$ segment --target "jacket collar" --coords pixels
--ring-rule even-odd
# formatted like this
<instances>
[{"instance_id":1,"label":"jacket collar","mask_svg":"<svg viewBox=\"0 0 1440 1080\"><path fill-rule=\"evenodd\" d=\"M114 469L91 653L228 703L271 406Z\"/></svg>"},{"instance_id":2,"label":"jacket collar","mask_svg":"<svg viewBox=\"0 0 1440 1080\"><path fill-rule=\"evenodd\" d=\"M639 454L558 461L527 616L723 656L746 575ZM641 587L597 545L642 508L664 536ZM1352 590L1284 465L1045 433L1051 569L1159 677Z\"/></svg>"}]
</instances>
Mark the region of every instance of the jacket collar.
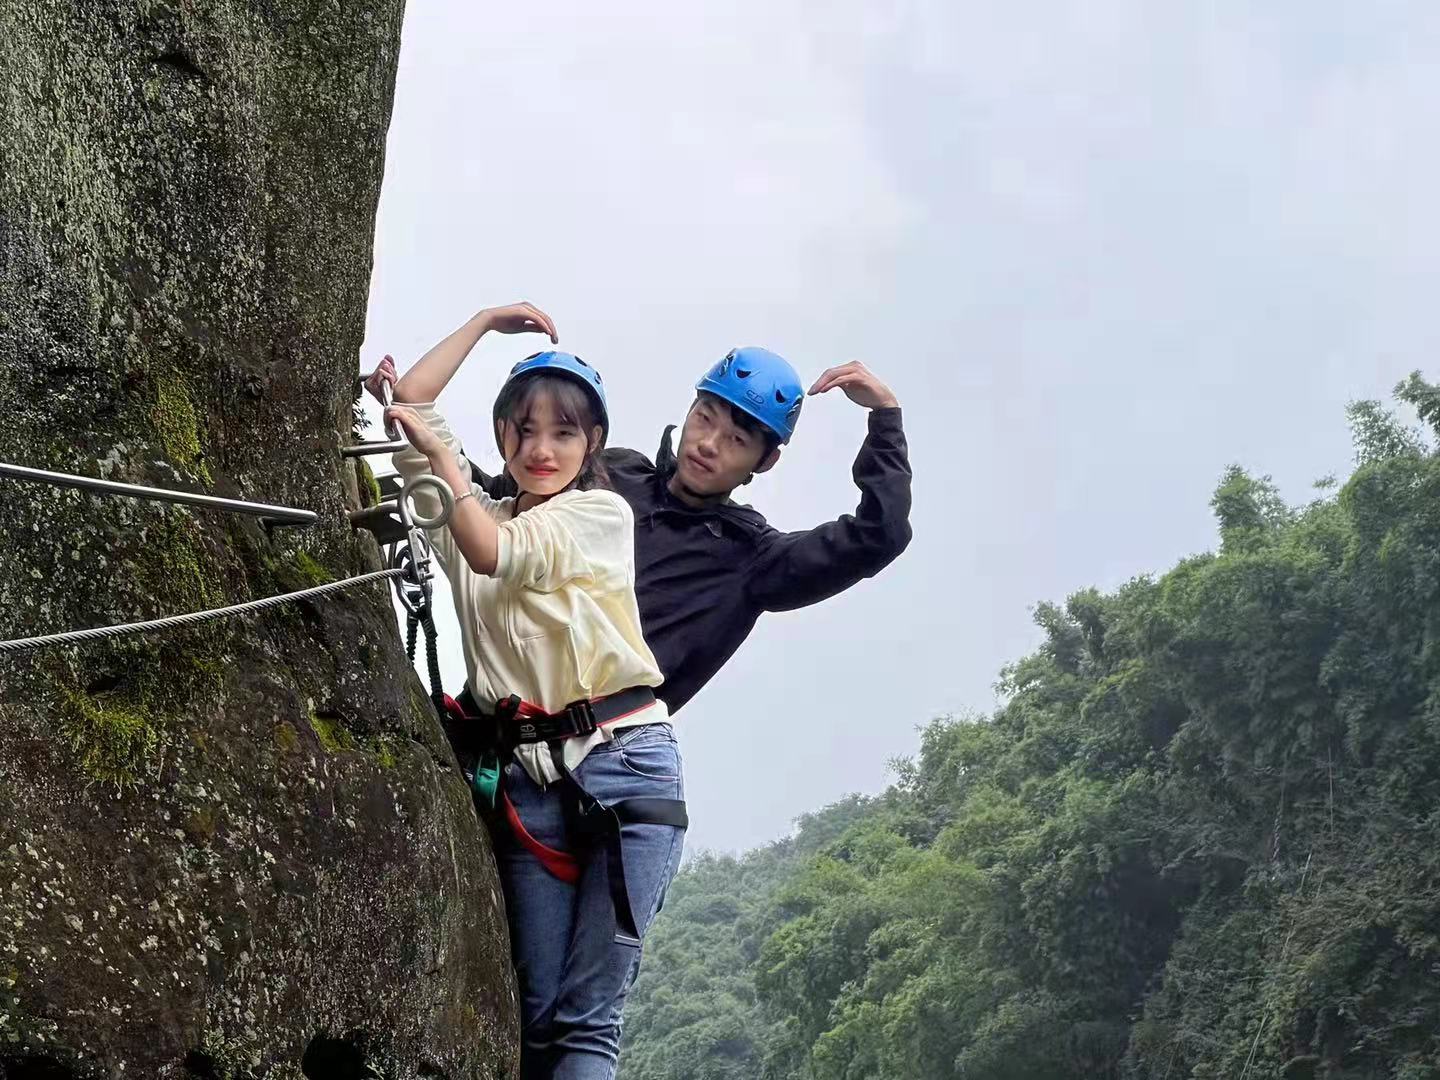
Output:
<instances>
[{"instance_id":1,"label":"jacket collar","mask_svg":"<svg viewBox=\"0 0 1440 1080\"><path fill-rule=\"evenodd\" d=\"M674 434L676 430L676 425L667 425L664 430L659 448L656 453L655 462L657 473L664 478L667 483L676 470L678 460L673 448Z\"/></svg>"}]
</instances>

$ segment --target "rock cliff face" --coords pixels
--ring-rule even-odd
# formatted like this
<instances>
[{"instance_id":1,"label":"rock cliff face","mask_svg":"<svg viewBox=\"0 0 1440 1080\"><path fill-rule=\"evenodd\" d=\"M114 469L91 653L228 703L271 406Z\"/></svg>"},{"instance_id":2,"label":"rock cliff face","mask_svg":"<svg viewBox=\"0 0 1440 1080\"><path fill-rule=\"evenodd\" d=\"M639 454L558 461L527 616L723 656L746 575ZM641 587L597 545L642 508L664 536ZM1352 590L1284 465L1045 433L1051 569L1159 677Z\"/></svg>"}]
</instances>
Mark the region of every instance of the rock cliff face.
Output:
<instances>
[{"instance_id":1,"label":"rock cliff face","mask_svg":"<svg viewBox=\"0 0 1440 1080\"><path fill-rule=\"evenodd\" d=\"M377 568L376 546L350 530L344 514L371 497L368 476L337 453L352 436L351 402L402 13L401 0L4 0L0 27L0 461L311 508L321 521L309 529L272 529L251 518L0 481L0 639L225 605ZM500 894L488 845L420 685L406 663L384 586L374 584L252 617L166 635L0 657L0 1077L503 1077L512 1075L517 1024Z\"/></svg>"}]
</instances>

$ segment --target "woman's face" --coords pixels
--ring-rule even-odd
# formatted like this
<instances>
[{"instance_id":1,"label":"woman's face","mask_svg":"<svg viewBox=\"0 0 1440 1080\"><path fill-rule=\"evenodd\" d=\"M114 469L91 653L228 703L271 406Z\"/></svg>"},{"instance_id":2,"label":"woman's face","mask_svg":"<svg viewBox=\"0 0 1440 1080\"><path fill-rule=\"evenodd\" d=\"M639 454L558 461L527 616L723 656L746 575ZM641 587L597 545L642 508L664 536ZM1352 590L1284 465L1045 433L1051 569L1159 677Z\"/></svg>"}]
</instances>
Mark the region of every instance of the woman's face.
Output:
<instances>
[{"instance_id":1,"label":"woman's face","mask_svg":"<svg viewBox=\"0 0 1440 1080\"><path fill-rule=\"evenodd\" d=\"M592 439L598 442L600 432L597 427L593 433L583 432L577 424L564 418L549 395L542 392L533 401L526 415L511 421L501 420L499 434L507 468L521 490L534 496L547 497L563 492L573 483L583 466Z\"/></svg>"}]
</instances>

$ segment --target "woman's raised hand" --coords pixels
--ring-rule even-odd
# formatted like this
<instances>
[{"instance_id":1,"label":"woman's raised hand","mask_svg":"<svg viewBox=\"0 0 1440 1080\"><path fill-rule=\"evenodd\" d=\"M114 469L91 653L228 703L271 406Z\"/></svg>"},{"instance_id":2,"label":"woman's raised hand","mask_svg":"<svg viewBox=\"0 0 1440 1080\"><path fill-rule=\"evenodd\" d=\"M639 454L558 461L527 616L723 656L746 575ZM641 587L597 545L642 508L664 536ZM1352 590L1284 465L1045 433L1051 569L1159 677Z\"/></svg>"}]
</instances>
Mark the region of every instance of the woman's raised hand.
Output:
<instances>
[{"instance_id":1,"label":"woman's raised hand","mask_svg":"<svg viewBox=\"0 0 1440 1080\"><path fill-rule=\"evenodd\" d=\"M407 401L430 401L442 391L481 336L492 330L506 334L539 333L548 336L552 344L558 344L558 332L552 319L531 303L519 303L481 310L464 325L428 352L405 376ZM374 398L384 404L383 387L388 383L394 395L400 381L393 357L386 355L374 372L364 378L363 386Z\"/></svg>"},{"instance_id":2,"label":"woman's raised hand","mask_svg":"<svg viewBox=\"0 0 1440 1080\"><path fill-rule=\"evenodd\" d=\"M406 437L414 449L432 460L432 466L436 457L448 454L446 446L422 419L414 409L403 405L392 405L386 409L384 415L386 422L396 422L402 427Z\"/></svg>"},{"instance_id":3,"label":"woman's raised hand","mask_svg":"<svg viewBox=\"0 0 1440 1080\"><path fill-rule=\"evenodd\" d=\"M393 358L387 353L375 371L364 379L364 387L375 399L383 404L387 404L382 393L382 388L387 382L393 395L394 386L398 381L398 375Z\"/></svg>"},{"instance_id":4,"label":"woman's raised hand","mask_svg":"<svg viewBox=\"0 0 1440 1080\"><path fill-rule=\"evenodd\" d=\"M482 313L486 322L486 329L508 334L531 333L542 333L548 336L553 344L558 344L558 332L552 319L542 311L527 301L500 307L485 309Z\"/></svg>"}]
</instances>

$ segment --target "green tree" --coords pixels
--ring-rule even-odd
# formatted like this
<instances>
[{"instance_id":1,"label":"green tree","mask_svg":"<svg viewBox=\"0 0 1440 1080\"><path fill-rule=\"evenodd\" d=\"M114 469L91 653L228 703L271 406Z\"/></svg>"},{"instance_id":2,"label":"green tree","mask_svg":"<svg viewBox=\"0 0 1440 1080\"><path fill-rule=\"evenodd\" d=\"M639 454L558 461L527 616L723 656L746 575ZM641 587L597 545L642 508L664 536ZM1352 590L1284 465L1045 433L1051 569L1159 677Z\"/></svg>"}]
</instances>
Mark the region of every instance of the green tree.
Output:
<instances>
[{"instance_id":1,"label":"green tree","mask_svg":"<svg viewBox=\"0 0 1440 1080\"><path fill-rule=\"evenodd\" d=\"M1440 702L1440 463L1424 437L1374 402L1350 407L1358 468L1340 489L1303 507L1286 506L1271 481L1231 467L1214 494L1219 549L1106 593L1088 589L1036 611L1044 643L1001 675L1006 703L989 718L949 718L929 724L888 792L807 816L796 839L723 865L701 859L685 872L656 933L668 950L636 987L641 1000L667 987L671 1009L722 986L744 1012L701 1007L695 1015L731 1018L746 1034L733 1072L716 1072L688 1028L656 1022L632 1035L635 1049L685 1046L694 1064L668 1075L765 1077L769 1080L1023 1080L1257 1077L1440 1080ZM1440 391L1415 374L1395 392L1432 429L1440 428Z\"/></svg>"}]
</instances>

